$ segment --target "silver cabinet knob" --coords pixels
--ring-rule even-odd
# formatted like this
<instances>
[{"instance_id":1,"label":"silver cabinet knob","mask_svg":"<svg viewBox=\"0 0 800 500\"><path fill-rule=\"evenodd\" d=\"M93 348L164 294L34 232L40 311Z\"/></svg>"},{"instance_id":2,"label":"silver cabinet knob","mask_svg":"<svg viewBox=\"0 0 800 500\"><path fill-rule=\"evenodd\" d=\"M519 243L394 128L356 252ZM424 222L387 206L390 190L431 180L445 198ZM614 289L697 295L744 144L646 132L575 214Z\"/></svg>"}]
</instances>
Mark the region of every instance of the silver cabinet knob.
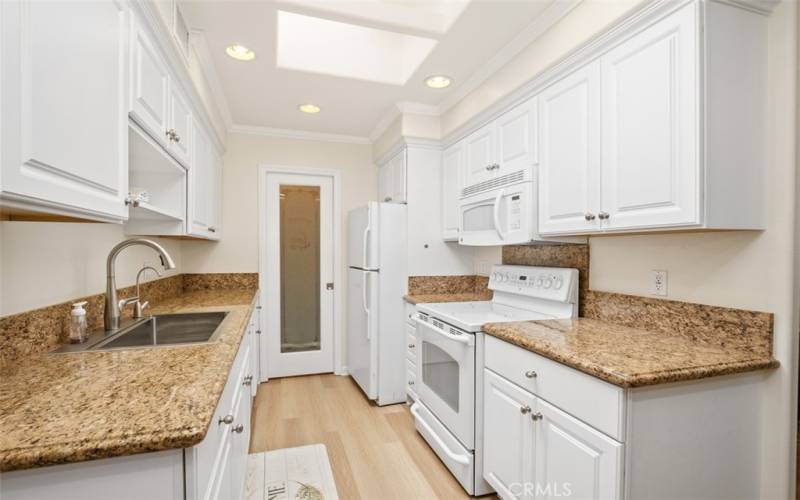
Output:
<instances>
[{"instance_id":1,"label":"silver cabinet knob","mask_svg":"<svg viewBox=\"0 0 800 500\"><path fill-rule=\"evenodd\" d=\"M408 348L410 349L414 349L415 348L415 344L408 344Z\"/></svg>"},{"instance_id":2,"label":"silver cabinet knob","mask_svg":"<svg viewBox=\"0 0 800 500\"><path fill-rule=\"evenodd\" d=\"M219 417L218 424L228 424L228 425L233 423L234 419L233 415L229 414L224 417L220 418Z\"/></svg>"},{"instance_id":3,"label":"silver cabinet knob","mask_svg":"<svg viewBox=\"0 0 800 500\"><path fill-rule=\"evenodd\" d=\"M208 231L214 233L216 232L216 228L212 226L210 226L209 228L208 226Z\"/></svg>"},{"instance_id":4,"label":"silver cabinet knob","mask_svg":"<svg viewBox=\"0 0 800 500\"><path fill-rule=\"evenodd\" d=\"M388 196L384 198L384 202L390 202L392 201L392 197L388 197Z\"/></svg>"},{"instance_id":5,"label":"silver cabinet knob","mask_svg":"<svg viewBox=\"0 0 800 500\"><path fill-rule=\"evenodd\" d=\"M173 139L174 141L179 143L181 139L181 137L175 132L173 132Z\"/></svg>"},{"instance_id":6,"label":"silver cabinet knob","mask_svg":"<svg viewBox=\"0 0 800 500\"><path fill-rule=\"evenodd\" d=\"M590 213L587 212L584 217L586 221L591 221L596 219L596 217L594 214Z\"/></svg>"},{"instance_id":7,"label":"silver cabinet knob","mask_svg":"<svg viewBox=\"0 0 800 500\"><path fill-rule=\"evenodd\" d=\"M409 381L408 384L409 386L413 386L415 385L414 381Z\"/></svg>"},{"instance_id":8,"label":"silver cabinet knob","mask_svg":"<svg viewBox=\"0 0 800 500\"><path fill-rule=\"evenodd\" d=\"M244 378L243 385L248 386L250 386L252 383L253 376L251 375L249 375Z\"/></svg>"},{"instance_id":9,"label":"silver cabinet knob","mask_svg":"<svg viewBox=\"0 0 800 500\"><path fill-rule=\"evenodd\" d=\"M606 220L610 218L610 214L609 214L606 212L601 212L598 214L598 218L602 220Z\"/></svg>"},{"instance_id":10,"label":"silver cabinet knob","mask_svg":"<svg viewBox=\"0 0 800 500\"><path fill-rule=\"evenodd\" d=\"M260 335L262 332L260 329L258 330L256 330L255 333Z\"/></svg>"},{"instance_id":11,"label":"silver cabinet knob","mask_svg":"<svg viewBox=\"0 0 800 500\"><path fill-rule=\"evenodd\" d=\"M492 165L493 169L493 170L497 170L500 169L500 165L496 163Z\"/></svg>"},{"instance_id":12,"label":"silver cabinet knob","mask_svg":"<svg viewBox=\"0 0 800 500\"><path fill-rule=\"evenodd\" d=\"M536 412L531 415L531 418L534 422L539 421L543 419L543 416L540 412Z\"/></svg>"},{"instance_id":13,"label":"silver cabinet knob","mask_svg":"<svg viewBox=\"0 0 800 500\"><path fill-rule=\"evenodd\" d=\"M529 413L532 411L531 407L526 405L526 406L520 408L520 412L524 415Z\"/></svg>"},{"instance_id":14,"label":"silver cabinet knob","mask_svg":"<svg viewBox=\"0 0 800 500\"><path fill-rule=\"evenodd\" d=\"M232 429L232 433L233 432L241 434L243 432L244 428L243 424L239 424Z\"/></svg>"},{"instance_id":15,"label":"silver cabinet knob","mask_svg":"<svg viewBox=\"0 0 800 500\"><path fill-rule=\"evenodd\" d=\"M176 133L174 129L170 129L166 131L166 135L169 140L174 141L177 134Z\"/></svg>"},{"instance_id":16,"label":"silver cabinet knob","mask_svg":"<svg viewBox=\"0 0 800 500\"><path fill-rule=\"evenodd\" d=\"M525 376L530 379L535 378L538 376L537 372L532 370L530 370L525 372Z\"/></svg>"}]
</instances>

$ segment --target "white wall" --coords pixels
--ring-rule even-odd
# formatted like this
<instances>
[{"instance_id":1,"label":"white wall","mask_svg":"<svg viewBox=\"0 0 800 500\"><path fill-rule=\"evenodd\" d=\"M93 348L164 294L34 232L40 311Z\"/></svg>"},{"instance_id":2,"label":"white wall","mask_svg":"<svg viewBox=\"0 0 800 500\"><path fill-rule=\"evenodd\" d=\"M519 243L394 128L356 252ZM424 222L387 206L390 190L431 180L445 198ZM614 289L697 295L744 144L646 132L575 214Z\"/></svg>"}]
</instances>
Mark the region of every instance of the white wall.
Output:
<instances>
[{"instance_id":1,"label":"white wall","mask_svg":"<svg viewBox=\"0 0 800 500\"><path fill-rule=\"evenodd\" d=\"M649 295L650 270L665 269L669 271L669 298L732 307L769 311L775 313L774 354L782 366L769 377L764 389L763 426L746 432L760 432L762 439L761 498L788 499L794 487L794 434L796 414L797 302L794 259L796 199L796 139L797 3L785 0L769 18L769 161L767 167L769 193L767 230L762 232L743 232L597 237L590 238L591 254L590 285L592 289L643 295ZM446 135L456 130L498 99L506 95L562 57L641 2L637 0L623 1L586 0L523 52L442 116L442 133ZM477 257L492 259L494 249Z\"/></svg>"},{"instance_id":2,"label":"white wall","mask_svg":"<svg viewBox=\"0 0 800 500\"><path fill-rule=\"evenodd\" d=\"M0 222L0 316L8 315L59 303L85 296L105 292L106 260L109 251L114 245L127 238L121 225L93 223L5 222ZM117 259L116 272L117 286L121 288L135 284L135 275L145 263L163 271L156 253L149 248L136 246L123 250ZM165 276L184 272L180 240L152 238L164 246L175 262L178 269L168 272ZM150 281L156 277L149 271L144 281Z\"/></svg>"}]
</instances>

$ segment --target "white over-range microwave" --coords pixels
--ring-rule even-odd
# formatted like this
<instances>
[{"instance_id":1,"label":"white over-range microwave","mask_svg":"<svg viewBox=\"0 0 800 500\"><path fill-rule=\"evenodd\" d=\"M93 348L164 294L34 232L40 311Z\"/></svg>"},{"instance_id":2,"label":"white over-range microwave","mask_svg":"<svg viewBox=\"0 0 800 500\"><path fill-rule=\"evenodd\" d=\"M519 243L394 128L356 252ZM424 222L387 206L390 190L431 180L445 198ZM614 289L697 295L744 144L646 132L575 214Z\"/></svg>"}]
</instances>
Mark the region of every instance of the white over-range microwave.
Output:
<instances>
[{"instance_id":1,"label":"white over-range microwave","mask_svg":"<svg viewBox=\"0 0 800 500\"><path fill-rule=\"evenodd\" d=\"M544 238L539 236L537 212L538 204L534 187L534 180L526 179L515 183L495 185L483 190L464 189L460 202L459 217L459 244L471 246L496 246L535 243L582 243L587 240L583 237Z\"/></svg>"}]
</instances>

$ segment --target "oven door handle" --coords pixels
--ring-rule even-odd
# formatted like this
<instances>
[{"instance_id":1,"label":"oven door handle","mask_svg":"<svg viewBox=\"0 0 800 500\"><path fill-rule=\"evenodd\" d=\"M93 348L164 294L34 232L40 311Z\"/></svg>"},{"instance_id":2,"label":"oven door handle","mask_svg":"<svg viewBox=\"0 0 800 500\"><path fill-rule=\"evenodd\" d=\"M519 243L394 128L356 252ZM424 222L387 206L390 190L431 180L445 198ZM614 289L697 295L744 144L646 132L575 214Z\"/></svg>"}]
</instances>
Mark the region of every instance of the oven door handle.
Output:
<instances>
[{"instance_id":1,"label":"oven door handle","mask_svg":"<svg viewBox=\"0 0 800 500\"><path fill-rule=\"evenodd\" d=\"M420 325L424 326L449 340L452 340L466 345L470 345L472 344L468 335L454 335L447 332L446 331L420 319L419 315L415 317L415 321Z\"/></svg>"},{"instance_id":2,"label":"oven door handle","mask_svg":"<svg viewBox=\"0 0 800 500\"><path fill-rule=\"evenodd\" d=\"M493 209L493 217L494 227L500 239L504 241L505 237L500 227L500 218L499 216L500 202L505 193L505 189L501 189L497 195L494 202Z\"/></svg>"},{"instance_id":3,"label":"oven door handle","mask_svg":"<svg viewBox=\"0 0 800 500\"><path fill-rule=\"evenodd\" d=\"M453 461L463 465L469 465L469 457L466 455L460 455L452 452L444 442L421 416L419 413L419 403L417 401L411 406L410 411L415 418L416 422L420 424L436 442L445 454Z\"/></svg>"}]
</instances>

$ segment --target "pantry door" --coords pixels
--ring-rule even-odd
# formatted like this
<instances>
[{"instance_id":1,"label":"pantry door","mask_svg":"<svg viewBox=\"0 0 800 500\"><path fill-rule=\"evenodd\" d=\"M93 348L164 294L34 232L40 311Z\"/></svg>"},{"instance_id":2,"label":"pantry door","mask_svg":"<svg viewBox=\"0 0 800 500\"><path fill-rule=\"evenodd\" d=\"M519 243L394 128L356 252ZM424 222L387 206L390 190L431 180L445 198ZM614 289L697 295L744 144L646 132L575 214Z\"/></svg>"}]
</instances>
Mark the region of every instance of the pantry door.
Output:
<instances>
[{"instance_id":1,"label":"pantry door","mask_svg":"<svg viewBox=\"0 0 800 500\"><path fill-rule=\"evenodd\" d=\"M333 180L331 176L298 174L267 171L262 187L265 213L259 218L263 221L262 272L260 279L265 297L264 330L262 334L262 352L266 351L266 371L269 378L330 372L334 371L334 287Z\"/></svg>"}]
</instances>

